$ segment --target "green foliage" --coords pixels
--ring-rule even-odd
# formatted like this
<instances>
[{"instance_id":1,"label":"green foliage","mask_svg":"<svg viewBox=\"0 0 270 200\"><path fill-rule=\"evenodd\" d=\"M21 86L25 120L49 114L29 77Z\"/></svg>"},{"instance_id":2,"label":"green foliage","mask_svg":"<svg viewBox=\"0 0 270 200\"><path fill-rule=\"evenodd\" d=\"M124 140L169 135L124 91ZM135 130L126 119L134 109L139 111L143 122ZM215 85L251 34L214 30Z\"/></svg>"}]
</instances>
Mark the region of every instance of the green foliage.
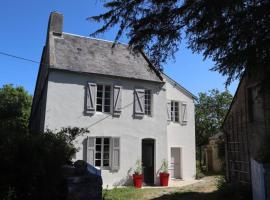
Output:
<instances>
[{"instance_id":1,"label":"green foliage","mask_svg":"<svg viewBox=\"0 0 270 200\"><path fill-rule=\"evenodd\" d=\"M270 29L269 10L270 4L269 0L224 0L212 1L202 0L198 1L192 0L110 0L106 1L102 0L107 11L97 16L90 17L89 19L99 22L103 22L103 26L91 35L102 33L115 26L120 27L115 39L116 42L126 31L129 38L129 45L136 51L144 50L148 53L153 64L160 69L162 65L169 58L173 57L178 48L183 36L187 37L188 47L194 52L203 53L205 58L210 58L215 62L215 66L211 69L228 76L227 85L233 80L240 77L245 69L255 72L259 69L269 68L270 58L270 40L268 36Z\"/></svg>"},{"instance_id":2,"label":"green foliage","mask_svg":"<svg viewBox=\"0 0 270 200\"><path fill-rule=\"evenodd\" d=\"M197 146L201 146L207 144L208 142L209 137L210 137L217 133L221 127L222 124L230 105L233 98L233 97L228 91L220 92L216 89L214 89L209 91L209 93L199 93L199 97L197 102L195 106L196 132L196 144Z\"/></svg>"},{"instance_id":3,"label":"green foliage","mask_svg":"<svg viewBox=\"0 0 270 200\"><path fill-rule=\"evenodd\" d=\"M3 198L3 200L16 200L17 198L15 190L13 188L9 188L9 189L6 194Z\"/></svg>"},{"instance_id":4,"label":"green foliage","mask_svg":"<svg viewBox=\"0 0 270 200\"><path fill-rule=\"evenodd\" d=\"M50 131L42 134L25 134L19 131L1 129L0 142L0 155L1 159L0 174L0 199L3 199L5 194L12 188L14 190L12 194L16 194L17 198L30 200L35 199L64 199L66 187L64 181L62 173L62 166L71 162L72 157L76 151L72 143L73 138L75 138L75 131L78 135L84 133L85 129L72 128L68 128L60 131L61 132L54 133ZM70 132L72 132L73 136L70 136Z\"/></svg>"},{"instance_id":5,"label":"green foliage","mask_svg":"<svg viewBox=\"0 0 270 200\"><path fill-rule=\"evenodd\" d=\"M43 200L65 199L66 189L66 185L62 173L62 166L70 163L72 157L76 151L73 145L74 138L89 131L82 128L64 128L55 133L49 130L44 133L29 133L28 127L28 123L31 107L31 96L21 87L14 87L11 85L4 85L0 90L0 156L1 160L0 171L0 199L11 200L19 199L22 200L34 200L38 199Z\"/></svg>"},{"instance_id":6,"label":"green foliage","mask_svg":"<svg viewBox=\"0 0 270 200\"><path fill-rule=\"evenodd\" d=\"M168 162L165 158L164 160L163 158L161 167L160 172L163 173L168 173Z\"/></svg>"},{"instance_id":7,"label":"green foliage","mask_svg":"<svg viewBox=\"0 0 270 200\"><path fill-rule=\"evenodd\" d=\"M23 87L14 87L11 85L4 85L0 90L0 127L5 127L9 129L15 129L26 130L28 126L28 121L30 116L32 97L25 91Z\"/></svg>"},{"instance_id":8,"label":"green foliage","mask_svg":"<svg viewBox=\"0 0 270 200\"><path fill-rule=\"evenodd\" d=\"M138 159L136 162L134 172L134 174L141 175L142 173L142 164L141 160Z\"/></svg>"},{"instance_id":9,"label":"green foliage","mask_svg":"<svg viewBox=\"0 0 270 200\"><path fill-rule=\"evenodd\" d=\"M204 177L205 177L205 175L203 171L200 166L200 164L197 160L196 162L196 173L195 177L196 179L200 179Z\"/></svg>"}]
</instances>

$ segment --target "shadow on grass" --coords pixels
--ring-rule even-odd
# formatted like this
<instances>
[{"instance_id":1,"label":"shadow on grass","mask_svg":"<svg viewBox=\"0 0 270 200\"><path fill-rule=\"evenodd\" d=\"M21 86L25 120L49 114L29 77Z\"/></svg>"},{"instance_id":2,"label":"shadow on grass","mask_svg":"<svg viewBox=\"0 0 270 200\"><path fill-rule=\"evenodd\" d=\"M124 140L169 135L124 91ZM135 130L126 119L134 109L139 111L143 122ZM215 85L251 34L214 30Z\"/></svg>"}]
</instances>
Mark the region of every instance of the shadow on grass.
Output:
<instances>
[{"instance_id":1,"label":"shadow on grass","mask_svg":"<svg viewBox=\"0 0 270 200\"><path fill-rule=\"evenodd\" d=\"M154 200L214 200L218 199L221 200L221 198L218 198L219 196L217 192L207 193L189 192L183 192L185 193L179 192L174 193L166 194L156 198L151 199Z\"/></svg>"},{"instance_id":2,"label":"shadow on grass","mask_svg":"<svg viewBox=\"0 0 270 200\"><path fill-rule=\"evenodd\" d=\"M151 199L154 200L229 200L251 200L251 196L250 198L249 194L240 194L236 192L229 193L225 193L220 191L216 191L207 193L197 192L177 192L173 193L165 194L159 197L153 198Z\"/></svg>"}]
</instances>

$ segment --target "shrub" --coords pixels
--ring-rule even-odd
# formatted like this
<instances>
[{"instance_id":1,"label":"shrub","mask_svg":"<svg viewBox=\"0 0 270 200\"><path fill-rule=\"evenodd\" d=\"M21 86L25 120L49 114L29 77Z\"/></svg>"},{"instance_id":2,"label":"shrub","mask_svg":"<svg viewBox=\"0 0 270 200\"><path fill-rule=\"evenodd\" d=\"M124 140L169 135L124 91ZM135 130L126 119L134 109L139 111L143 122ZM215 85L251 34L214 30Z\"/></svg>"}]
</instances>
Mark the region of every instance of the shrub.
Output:
<instances>
[{"instance_id":1,"label":"shrub","mask_svg":"<svg viewBox=\"0 0 270 200\"><path fill-rule=\"evenodd\" d=\"M70 163L72 157L76 151L76 150L72 144L72 139L74 139L76 134L70 136L71 132L79 134L84 131L83 129L73 128L67 128L69 129L64 129L57 133L54 133L49 131L42 134L27 134L21 133L18 129L17 131L4 129L0 130L0 155L1 159L0 172L0 199L8 199L16 197L23 200L25 199L29 200L36 199L44 200L51 199L51 200L58 199L65 199L66 187L62 174L62 170L61 169L62 165ZM10 193L10 188L12 188L12 193Z\"/></svg>"}]
</instances>

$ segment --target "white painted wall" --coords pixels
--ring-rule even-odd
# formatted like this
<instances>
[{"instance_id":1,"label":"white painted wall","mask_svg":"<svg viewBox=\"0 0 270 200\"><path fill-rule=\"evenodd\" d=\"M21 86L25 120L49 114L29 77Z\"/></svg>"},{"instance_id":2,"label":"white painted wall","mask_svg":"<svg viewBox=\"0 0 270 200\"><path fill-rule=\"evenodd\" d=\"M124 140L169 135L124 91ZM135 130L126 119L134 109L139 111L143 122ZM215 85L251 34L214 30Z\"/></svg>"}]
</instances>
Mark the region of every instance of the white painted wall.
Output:
<instances>
[{"instance_id":1,"label":"white painted wall","mask_svg":"<svg viewBox=\"0 0 270 200\"><path fill-rule=\"evenodd\" d=\"M166 80L166 95L167 101L174 100L179 102L183 101L187 103L187 110L188 120L186 125L181 125L180 123L172 122L168 122L167 130L168 150L168 156L169 170L171 167L170 165L171 161L171 147L181 147L181 177L183 180L194 179L196 174L195 141L195 124L194 103L194 99L183 90L179 89L179 87L174 85L168 80Z\"/></svg>"},{"instance_id":2,"label":"white painted wall","mask_svg":"<svg viewBox=\"0 0 270 200\"><path fill-rule=\"evenodd\" d=\"M155 171L157 172L161 165L161 161L167 158L168 154L167 149L167 135L166 90L160 84L151 82L109 77L87 74L82 74L60 71L51 71L48 78L48 85L45 124L45 128L53 130L68 126L81 127L85 128L89 127L90 132L88 136L120 136L120 170L117 172L112 172L109 170L102 170L102 174L104 186L122 185L127 181L127 177L131 174L130 169L134 167L137 159L141 159L141 140L144 138L151 138L155 139ZM102 113L96 113L94 116L84 115L85 97L85 89L87 82L91 82L109 84L119 84L123 86L122 95L122 106L131 105L122 110L122 114L119 118L115 118ZM154 92L153 97L153 116L140 119L133 119L133 92L135 87L151 88ZM87 134L78 138L75 144L79 149L75 159L83 159L82 141L87 137ZM191 144L194 140L190 136L187 142L179 142L184 145ZM194 172L185 165L185 169L189 172L183 174L188 176ZM158 177L155 177L155 183L158 183ZM184 149L187 153L191 153L191 151ZM184 159L190 159L188 154ZM187 162L193 164L190 160ZM179 139L185 138L180 136ZM171 140L168 144L172 144ZM190 120L189 124L193 123ZM178 131L177 127L175 130Z\"/></svg>"}]
</instances>

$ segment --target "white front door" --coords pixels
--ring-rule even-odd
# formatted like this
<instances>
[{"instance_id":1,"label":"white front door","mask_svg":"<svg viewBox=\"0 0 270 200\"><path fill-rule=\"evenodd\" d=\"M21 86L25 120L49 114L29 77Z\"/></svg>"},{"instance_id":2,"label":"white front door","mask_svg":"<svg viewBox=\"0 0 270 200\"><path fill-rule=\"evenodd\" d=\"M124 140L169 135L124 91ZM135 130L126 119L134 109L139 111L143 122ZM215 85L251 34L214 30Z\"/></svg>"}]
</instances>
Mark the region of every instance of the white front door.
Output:
<instances>
[{"instance_id":1,"label":"white front door","mask_svg":"<svg viewBox=\"0 0 270 200\"><path fill-rule=\"evenodd\" d=\"M177 179L181 178L181 162L180 164L181 149L179 148L171 148L171 171L172 169L171 173L171 177Z\"/></svg>"}]
</instances>

